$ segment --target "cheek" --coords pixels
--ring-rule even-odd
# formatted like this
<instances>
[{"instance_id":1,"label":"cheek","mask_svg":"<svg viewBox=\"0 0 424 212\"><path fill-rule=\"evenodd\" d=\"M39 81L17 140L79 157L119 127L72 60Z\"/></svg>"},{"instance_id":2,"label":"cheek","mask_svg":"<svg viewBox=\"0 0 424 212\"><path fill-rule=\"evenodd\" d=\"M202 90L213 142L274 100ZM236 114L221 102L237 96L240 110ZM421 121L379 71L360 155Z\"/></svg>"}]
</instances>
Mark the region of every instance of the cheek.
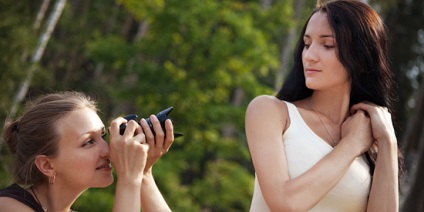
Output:
<instances>
[{"instance_id":1,"label":"cheek","mask_svg":"<svg viewBox=\"0 0 424 212\"><path fill-rule=\"evenodd\" d=\"M95 154L92 153L90 154L78 151L73 151L75 152L69 152L65 154L63 154L59 161L57 165L59 169L72 170L78 172L76 173L87 171L85 170L92 169L96 166Z\"/></svg>"},{"instance_id":2,"label":"cheek","mask_svg":"<svg viewBox=\"0 0 424 212\"><path fill-rule=\"evenodd\" d=\"M347 72L345 68L338 58L336 54L334 53L329 55L328 54L328 58L332 58L326 62L332 65L331 66L333 70L337 70L338 74L341 75L347 75Z\"/></svg>"}]
</instances>

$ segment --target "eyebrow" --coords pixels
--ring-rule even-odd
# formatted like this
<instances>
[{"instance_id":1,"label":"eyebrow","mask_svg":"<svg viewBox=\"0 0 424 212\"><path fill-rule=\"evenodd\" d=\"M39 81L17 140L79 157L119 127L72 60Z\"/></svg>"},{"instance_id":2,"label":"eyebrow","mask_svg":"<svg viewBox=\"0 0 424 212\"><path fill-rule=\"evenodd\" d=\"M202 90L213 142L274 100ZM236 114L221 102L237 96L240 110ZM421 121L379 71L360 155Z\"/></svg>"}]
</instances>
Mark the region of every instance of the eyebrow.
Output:
<instances>
[{"instance_id":1,"label":"eyebrow","mask_svg":"<svg viewBox=\"0 0 424 212\"><path fill-rule=\"evenodd\" d=\"M88 131L83 133L77 138L79 139L83 136L87 134L91 134L95 133L100 130L102 133L105 132L105 126L100 127L98 130Z\"/></svg>"}]
</instances>

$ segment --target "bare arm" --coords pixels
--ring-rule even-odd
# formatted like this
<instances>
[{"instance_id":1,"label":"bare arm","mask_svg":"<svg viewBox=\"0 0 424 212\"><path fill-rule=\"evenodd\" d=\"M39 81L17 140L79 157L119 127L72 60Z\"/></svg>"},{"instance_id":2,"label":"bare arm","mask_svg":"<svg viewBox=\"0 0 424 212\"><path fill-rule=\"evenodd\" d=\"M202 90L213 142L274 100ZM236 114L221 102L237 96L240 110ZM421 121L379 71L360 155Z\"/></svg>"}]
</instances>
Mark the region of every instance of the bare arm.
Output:
<instances>
[{"instance_id":1,"label":"bare arm","mask_svg":"<svg viewBox=\"0 0 424 212\"><path fill-rule=\"evenodd\" d=\"M382 107L367 103L360 103L352 107L352 111L359 110L367 111L371 120L372 132L374 140L377 142L378 149L378 153L368 204L367 211L398 211L399 203L398 172L398 165L397 142L392 122L391 116L387 109Z\"/></svg>"},{"instance_id":2,"label":"bare arm","mask_svg":"<svg viewBox=\"0 0 424 212\"><path fill-rule=\"evenodd\" d=\"M140 193L141 200L141 204L143 211L148 212L154 212L158 211L163 212L171 211L171 210L167 204L161 193L158 188L153 177L152 173L151 172L149 173L145 173L143 179L141 188Z\"/></svg>"},{"instance_id":3,"label":"bare arm","mask_svg":"<svg viewBox=\"0 0 424 212\"><path fill-rule=\"evenodd\" d=\"M398 211L399 204L398 183L398 170L397 147L396 142L394 145L388 142L384 141L379 141L378 150L378 154L373 178L367 211L388 211L386 212L394 211Z\"/></svg>"},{"instance_id":4,"label":"bare arm","mask_svg":"<svg viewBox=\"0 0 424 212\"><path fill-rule=\"evenodd\" d=\"M173 126L171 120L166 120L165 125L166 130L164 133L157 118L153 114L150 118L155 132L154 136L144 118L140 122L140 123L144 132L146 136L147 142L149 145L149 150L145 169L141 187L140 192L140 200L143 211L148 212L152 211L154 212L158 211L162 212L171 211L171 210L165 200L157 186L152 173L152 168L155 162L162 156L167 153L174 140L173 131Z\"/></svg>"},{"instance_id":5,"label":"bare arm","mask_svg":"<svg viewBox=\"0 0 424 212\"><path fill-rule=\"evenodd\" d=\"M141 208L140 201L140 190L145 166L147 158L148 144L146 144L145 135L141 133L141 129L135 121L130 121L127 126L124 135L119 135L119 125L127 121L122 118L118 118L111 122L111 125L109 129L110 133L110 150L111 148L110 156L117 175L117 183L113 208L113 211L135 211L139 212ZM134 136L135 131L137 135Z\"/></svg>"},{"instance_id":6,"label":"bare arm","mask_svg":"<svg viewBox=\"0 0 424 212\"><path fill-rule=\"evenodd\" d=\"M121 180L118 179L116 188L115 193L115 197L114 201L113 210L111 211L140 211L141 206L139 201L140 197L140 191L139 193L141 186L140 181L133 181L133 182Z\"/></svg>"},{"instance_id":7,"label":"bare arm","mask_svg":"<svg viewBox=\"0 0 424 212\"><path fill-rule=\"evenodd\" d=\"M284 150L282 134L288 119L287 114L282 112L285 105L272 97L262 96L254 99L250 104L246 112L246 133L249 147L252 159L255 169L265 200L272 211L305 211L311 208L331 190L344 175L355 158L368 148L371 143L371 138L361 146L353 145L356 149L351 147L353 143L357 143L358 135L364 137L363 141L370 136L363 132L367 131L366 126L370 127L364 114L356 116L354 122L363 123L363 127L357 127L356 131L351 129L356 126L353 122L347 126L349 134L344 137L332 152L331 152L310 169L301 175L293 179L289 179L288 169Z\"/></svg>"}]
</instances>

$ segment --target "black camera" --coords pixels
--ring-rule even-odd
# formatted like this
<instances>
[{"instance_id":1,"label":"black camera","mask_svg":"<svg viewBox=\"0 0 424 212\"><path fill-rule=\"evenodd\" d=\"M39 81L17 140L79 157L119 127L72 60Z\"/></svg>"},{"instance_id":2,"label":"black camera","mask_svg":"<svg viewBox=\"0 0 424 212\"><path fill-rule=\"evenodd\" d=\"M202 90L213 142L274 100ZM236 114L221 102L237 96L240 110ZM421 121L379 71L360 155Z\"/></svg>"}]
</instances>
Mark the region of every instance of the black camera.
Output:
<instances>
[{"instance_id":1,"label":"black camera","mask_svg":"<svg viewBox=\"0 0 424 212\"><path fill-rule=\"evenodd\" d=\"M165 132L165 121L168 119L172 120L170 116L168 116L169 114L173 109L173 107L166 108L168 109L163 110L156 114L156 116L158 119L164 132ZM123 117L123 118L127 120L127 121L134 120L139 124L140 124L139 121L137 121L138 116L135 114L131 114ZM126 123L121 125L120 126L120 134L123 135L125 131L127 125ZM155 134L152 123L151 124L150 118L147 118L145 119L153 133L154 134ZM174 138L177 138L183 136L183 134L182 133L174 132Z\"/></svg>"}]
</instances>

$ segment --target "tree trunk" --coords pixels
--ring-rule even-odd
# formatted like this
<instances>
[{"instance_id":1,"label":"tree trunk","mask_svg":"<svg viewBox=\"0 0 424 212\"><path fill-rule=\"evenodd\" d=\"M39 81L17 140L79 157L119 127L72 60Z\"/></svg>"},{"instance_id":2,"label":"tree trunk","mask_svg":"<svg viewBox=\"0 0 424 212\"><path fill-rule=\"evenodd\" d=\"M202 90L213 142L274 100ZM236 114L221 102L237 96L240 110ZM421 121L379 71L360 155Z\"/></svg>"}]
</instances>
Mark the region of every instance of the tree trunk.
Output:
<instances>
[{"instance_id":1,"label":"tree trunk","mask_svg":"<svg viewBox=\"0 0 424 212\"><path fill-rule=\"evenodd\" d=\"M404 201L402 204L402 211L409 212L417 212L424 211L424 181L422 180L424 177L424 156L424 119L423 121L424 113L424 77L421 83L420 90L417 96L417 103L413 113L410 116L408 127L404 139L402 143L406 158L405 157L408 173L406 179L402 185L405 191L404 197Z\"/></svg>"},{"instance_id":2,"label":"tree trunk","mask_svg":"<svg viewBox=\"0 0 424 212\"><path fill-rule=\"evenodd\" d=\"M36 19L36 20L33 25L33 30L36 31L38 30L41 25L41 23L43 20L46 12L50 3L50 0L43 0L43 2L37 14Z\"/></svg>"},{"instance_id":3,"label":"tree trunk","mask_svg":"<svg viewBox=\"0 0 424 212\"><path fill-rule=\"evenodd\" d=\"M407 155L411 154L414 151L418 150L420 142L419 141L422 126L424 125L423 121L424 113L424 78L422 78L422 80L419 92L417 94L416 102L415 107L412 113L410 114L406 131L404 137L402 141L402 146L405 153Z\"/></svg>"},{"instance_id":4,"label":"tree trunk","mask_svg":"<svg viewBox=\"0 0 424 212\"><path fill-rule=\"evenodd\" d=\"M291 46L293 42L294 44L296 33L296 29L297 29L296 25L294 25L290 27L289 32L287 36L285 41L283 43L281 49L281 55L280 59L281 63L280 67L276 74L274 85L274 90L277 91L280 89L283 83L283 79L287 69L288 69L288 65L292 50ZM304 3L304 0L297 0L296 3L294 13L292 18L294 23L298 23Z\"/></svg>"},{"instance_id":5,"label":"tree trunk","mask_svg":"<svg viewBox=\"0 0 424 212\"><path fill-rule=\"evenodd\" d=\"M413 161L414 164L412 169L408 176L410 182L408 188L406 195L405 200L402 205L401 209L405 212L420 212L424 211L424 181L422 180L424 177L424 132L424 125L422 125L421 130L421 134L419 142L419 148L415 154L417 161Z\"/></svg>"},{"instance_id":6,"label":"tree trunk","mask_svg":"<svg viewBox=\"0 0 424 212\"><path fill-rule=\"evenodd\" d=\"M260 0L261 6L262 8L266 10L271 7L272 1L273 0Z\"/></svg>"},{"instance_id":7,"label":"tree trunk","mask_svg":"<svg viewBox=\"0 0 424 212\"><path fill-rule=\"evenodd\" d=\"M47 44L59 18L62 13L64 7L66 3L66 0L57 0L54 9L51 14L49 18L47 27L44 33L40 37L39 43L33 55L31 60L31 64L28 70L26 77L22 83L12 103L12 106L10 112L11 118L16 114L19 103L23 100L29 88L34 72L35 72L37 63L39 62L43 54Z\"/></svg>"}]
</instances>

